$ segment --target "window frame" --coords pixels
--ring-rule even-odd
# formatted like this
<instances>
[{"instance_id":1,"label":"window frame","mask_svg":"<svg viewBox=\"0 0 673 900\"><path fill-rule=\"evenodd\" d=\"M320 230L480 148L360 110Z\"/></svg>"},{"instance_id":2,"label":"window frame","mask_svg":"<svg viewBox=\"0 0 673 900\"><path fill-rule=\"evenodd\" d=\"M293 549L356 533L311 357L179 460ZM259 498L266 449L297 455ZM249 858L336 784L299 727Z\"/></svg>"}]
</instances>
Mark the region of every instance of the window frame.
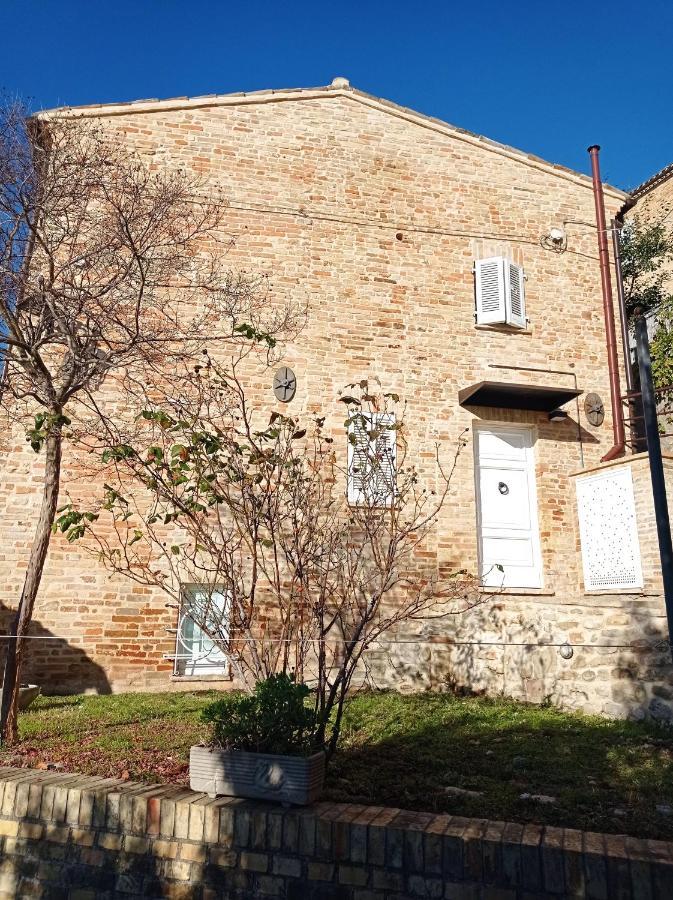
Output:
<instances>
[{"instance_id":1,"label":"window frame","mask_svg":"<svg viewBox=\"0 0 673 900\"><path fill-rule=\"evenodd\" d=\"M218 596L222 598L222 621L226 621L228 627L230 620L231 594L221 585L209 586L196 583L185 583L180 585L180 604L178 613L173 675L180 678L201 677L210 677L225 678L231 676L231 666L228 658L185 611L186 606L197 592L209 593L211 598ZM184 635L185 626L190 626L194 632L199 631L199 651L192 644L191 651ZM205 642L209 642L211 646L204 655L200 655ZM203 661L212 654L212 662ZM194 642L196 634L190 639Z\"/></svg>"},{"instance_id":2,"label":"window frame","mask_svg":"<svg viewBox=\"0 0 673 900\"><path fill-rule=\"evenodd\" d=\"M353 485L354 472L352 470L355 455L358 451L358 444L351 441L350 436L356 432L355 422L351 421L348 428L347 485L347 499L349 505L357 507L388 508L392 507L397 493L396 489L397 467L397 432L396 428L397 420L394 412L377 413L359 411L355 416L363 417L369 420L370 425L368 430L374 430L381 424L389 424L393 426L385 429L392 437L389 445L391 452L392 483L387 494L382 495L378 503L378 495L369 501L366 496L364 488ZM367 460L371 460L371 454L377 454L376 446L377 438L372 439L368 437Z\"/></svg>"}]
</instances>

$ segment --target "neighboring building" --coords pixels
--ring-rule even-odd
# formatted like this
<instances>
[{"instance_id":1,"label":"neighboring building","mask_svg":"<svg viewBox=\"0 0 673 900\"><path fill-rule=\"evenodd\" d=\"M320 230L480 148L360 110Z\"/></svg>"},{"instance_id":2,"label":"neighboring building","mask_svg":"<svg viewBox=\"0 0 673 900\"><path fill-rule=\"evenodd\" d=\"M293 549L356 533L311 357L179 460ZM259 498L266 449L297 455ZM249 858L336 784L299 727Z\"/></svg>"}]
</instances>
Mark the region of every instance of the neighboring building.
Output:
<instances>
[{"instance_id":1,"label":"neighboring building","mask_svg":"<svg viewBox=\"0 0 673 900\"><path fill-rule=\"evenodd\" d=\"M631 192L629 206L625 220L635 219L644 224L661 225L673 235L673 163L662 169ZM661 391L658 396L660 423L663 432L662 444L667 453L673 452L673 389ZM651 340L660 326L661 317L656 308L646 314L649 336ZM669 260L664 268L665 276L663 287L669 294L673 294L673 261ZM635 343L633 339L632 354L633 365L637 366L635 350Z\"/></svg>"},{"instance_id":2,"label":"neighboring building","mask_svg":"<svg viewBox=\"0 0 673 900\"><path fill-rule=\"evenodd\" d=\"M227 258L231 267L269 273L274 296L310 302L309 324L281 361L297 373L297 393L289 408L296 418L320 409L347 454L337 393L345 384L374 375L408 401L409 438L422 474L430 474L434 441L450 454L462 429L469 428L472 446L461 457L432 548L441 569L491 570L493 562L504 562L504 587L491 601L460 618L417 623L394 650L369 655L375 681L407 690L455 683L538 701L548 696L567 706L614 714L670 714L664 701L673 696L666 653L651 645L666 633L646 460L641 456L600 464L612 441L604 324L595 228L594 205L590 178L361 92L337 78L330 87L83 107L76 113L99 120L160 165L194 167L230 200L226 228L237 239ZM176 675L173 660L177 622L162 594L110 576L75 547L55 539L35 614L41 628L67 640L73 647L33 641L31 674L53 691L97 688L103 672L111 690L189 688L228 683L223 659L214 670L201 671L199 635L184 635L194 650L194 663ZM15 603L34 517L33 453L18 443L2 460L6 530L0 560L2 603ZM606 407L605 421L592 426L578 392L598 394ZM627 194L605 186L608 219L619 213ZM547 239L552 228L566 229L565 250ZM561 404L569 413L565 421L550 421L549 413ZM278 409L270 383L259 400ZM83 653L97 675L89 684Z\"/></svg>"},{"instance_id":3,"label":"neighboring building","mask_svg":"<svg viewBox=\"0 0 673 900\"><path fill-rule=\"evenodd\" d=\"M673 163L662 169L630 192L630 198L633 203L631 215L636 215L654 224L666 224L673 228Z\"/></svg>"}]
</instances>

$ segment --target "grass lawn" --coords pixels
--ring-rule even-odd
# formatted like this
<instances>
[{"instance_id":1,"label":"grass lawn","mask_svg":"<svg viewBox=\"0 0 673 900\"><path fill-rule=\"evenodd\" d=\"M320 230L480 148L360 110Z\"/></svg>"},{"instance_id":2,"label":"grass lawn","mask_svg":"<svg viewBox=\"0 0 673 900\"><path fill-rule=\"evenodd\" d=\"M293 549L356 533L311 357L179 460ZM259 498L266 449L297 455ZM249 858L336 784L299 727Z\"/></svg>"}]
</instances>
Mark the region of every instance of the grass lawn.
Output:
<instances>
[{"instance_id":1,"label":"grass lawn","mask_svg":"<svg viewBox=\"0 0 673 900\"><path fill-rule=\"evenodd\" d=\"M325 797L332 800L587 829L673 839L673 812L666 814L666 805L673 806L673 731L646 724L607 720L499 699L463 698L447 694L400 695L389 693L356 695L346 709L341 747L329 769ZM0 764L45 767L55 763L67 771L144 780L186 783L189 745L208 737L198 712L216 696L215 692L175 694L136 694L105 696L41 697L20 719L21 744L0 753ZM554 801L522 799L521 794L544 795Z\"/></svg>"}]
</instances>

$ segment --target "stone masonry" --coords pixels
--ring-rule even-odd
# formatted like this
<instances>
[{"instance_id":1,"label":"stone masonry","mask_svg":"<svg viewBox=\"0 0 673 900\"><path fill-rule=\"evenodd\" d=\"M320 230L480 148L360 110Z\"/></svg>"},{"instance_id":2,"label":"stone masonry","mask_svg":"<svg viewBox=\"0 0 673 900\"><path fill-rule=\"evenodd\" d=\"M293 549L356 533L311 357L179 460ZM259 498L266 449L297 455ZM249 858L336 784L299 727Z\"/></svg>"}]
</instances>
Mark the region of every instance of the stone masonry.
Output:
<instances>
[{"instance_id":1,"label":"stone masonry","mask_svg":"<svg viewBox=\"0 0 673 900\"><path fill-rule=\"evenodd\" d=\"M229 201L225 224L230 268L267 275L271 299L309 305L309 323L281 360L298 374L298 393L287 409L297 419L320 412L345 458L346 448L338 392L345 384L372 376L407 400L410 449L426 484L433 487L435 441L444 459L452 458L459 434L479 421L533 425L544 587L534 590L505 590L473 615L406 632L403 643L373 662L377 680L409 690L458 682L538 700L550 695L565 705L607 713L630 713L647 705L656 688L665 694L670 671L644 661L635 642L662 630L662 599L650 525L646 524L640 547L648 568L644 591L595 595L583 589L574 493L574 473L595 468L612 443L607 365L591 184L588 178L370 96L339 82L327 88L82 108L74 111L111 129L155 166L185 166L198 172ZM192 689L204 682L172 676L175 616L160 593L108 575L76 547L55 538L37 608L30 674L53 690L139 690ZM18 595L35 517L36 459L21 436L5 436L0 459L0 506L6 526L0 560L1 605L9 613ZM459 406L458 391L482 379L572 387L576 378L580 390L599 392L609 413L598 429L586 422L581 402L570 406L567 422L550 423L544 413ZM525 267L528 327L522 330L474 325L474 259L504 254ZM442 570L478 568L474 463L471 445L460 455L449 499L430 550ZM562 666L555 646L571 635L580 644L593 645L606 635L625 648L608 656L584 647ZM254 394L265 417L277 408L268 372ZM79 481L76 460L66 462L67 489L76 500L93 489ZM566 222L567 251L548 250L543 237ZM615 216L625 200L624 193L606 186L607 216ZM645 698L627 699L635 681L646 680ZM500 645L517 637L530 641L523 660L521 648ZM459 647L444 646L451 637L473 642ZM643 478L642 503L647 505L647 483Z\"/></svg>"},{"instance_id":2,"label":"stone masonry","mask_svg":"<svg viewBox=\"0 0 673 900\"><path fill-rule=\"evenodd\" d=\"M673 845L666 842L540 826L401 811L397 809L325 803L302 809L225 798L215 799L177 787L124 782L108 779L0 768L0 899L44 897L50 900L108 900L138 896L190 900L255 900L268 897L289 900L459 900L549 900L566 898L668 900L673 876Z\"/></svg>"}]
</instances>

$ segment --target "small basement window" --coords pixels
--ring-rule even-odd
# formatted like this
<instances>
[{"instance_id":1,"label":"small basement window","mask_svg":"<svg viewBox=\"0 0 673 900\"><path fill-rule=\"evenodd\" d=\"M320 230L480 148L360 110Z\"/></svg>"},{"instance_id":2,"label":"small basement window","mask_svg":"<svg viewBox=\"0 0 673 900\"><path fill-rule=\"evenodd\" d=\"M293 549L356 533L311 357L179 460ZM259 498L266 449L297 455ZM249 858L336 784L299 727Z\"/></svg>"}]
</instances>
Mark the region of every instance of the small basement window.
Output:
<instances>
[{"instance_id":1,"label":"small basement window","mask_svg":"<svg viewBox=\"0 0 673 900\"><path fill-rule=\"evenodd\" d=\"M525 277L523 268L504 257L491 257L475 261L475 320L477 325L506 325L520 329L526 328L528 320L525 309Z\"/></svg>"},{"instance_id":2,"label":"small basement window","mask_svg":"<svg viewBox=\"0 0 673 900\"><path fill-rule=\"evenodd\" d=\"M230 620L230 605L228 593L221 587L212 588L202 585L182 585L181 594L181 605L178 622L174 674L185 676L208 675L225 676L229 674L229 665L227 657L222 648L228 640Z\"/></svg>"}]
</instances>

